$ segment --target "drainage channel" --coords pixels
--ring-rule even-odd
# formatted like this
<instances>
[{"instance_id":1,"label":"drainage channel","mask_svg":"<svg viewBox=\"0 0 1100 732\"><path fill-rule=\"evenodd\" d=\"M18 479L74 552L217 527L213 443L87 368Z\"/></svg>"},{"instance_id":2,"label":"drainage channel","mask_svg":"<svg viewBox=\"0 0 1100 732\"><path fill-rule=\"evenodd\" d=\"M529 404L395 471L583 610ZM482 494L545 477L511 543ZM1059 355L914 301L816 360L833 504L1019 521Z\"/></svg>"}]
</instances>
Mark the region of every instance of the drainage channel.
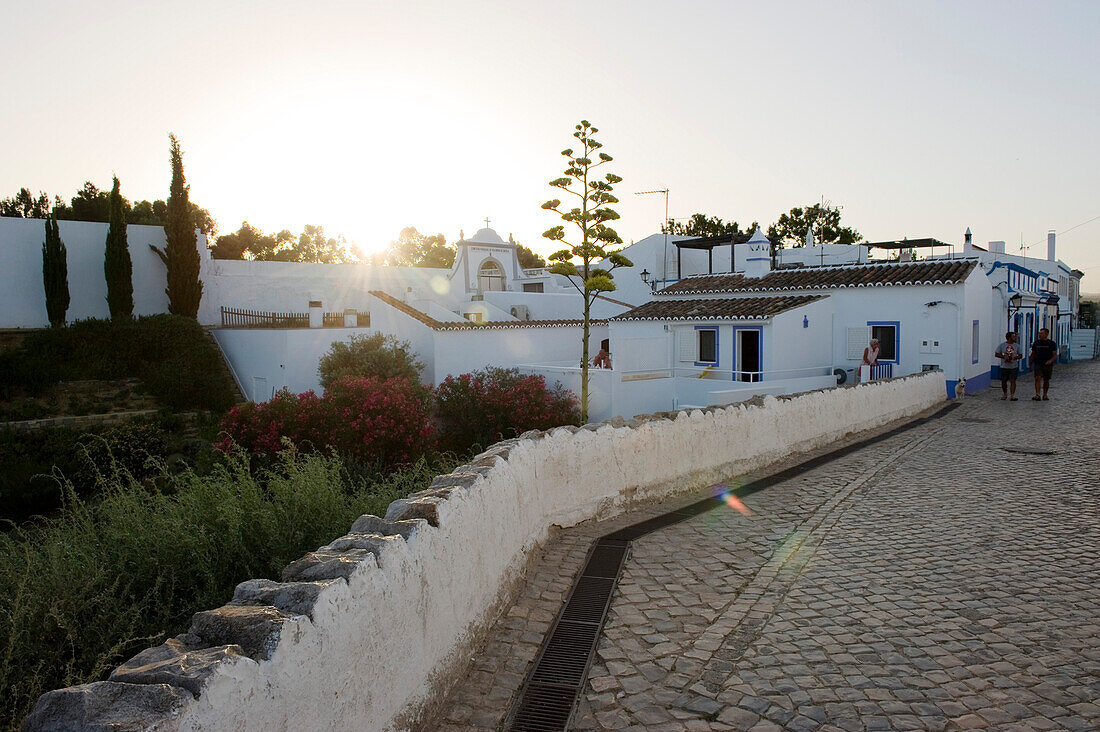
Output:
<instances>
[{"instance_id":1,"label":"drainage channel","mask_svg":"<svg viewBox=\"0 0 1100 732\"><path fill-rule=\"evenodd\" d=\"M596 541L587 556L581 571L546 637L505 723L505 729L511 732L564 732L568 730L588 674L617 584L632 541L658 530L692 518L726 504L720 497L710 497L610 533ZM747 496L941 417L960 405L954 402L934 413L883 433L807 460L792 467L748 483L731 492L738 497Z\"/></svg>"}]
</instances>

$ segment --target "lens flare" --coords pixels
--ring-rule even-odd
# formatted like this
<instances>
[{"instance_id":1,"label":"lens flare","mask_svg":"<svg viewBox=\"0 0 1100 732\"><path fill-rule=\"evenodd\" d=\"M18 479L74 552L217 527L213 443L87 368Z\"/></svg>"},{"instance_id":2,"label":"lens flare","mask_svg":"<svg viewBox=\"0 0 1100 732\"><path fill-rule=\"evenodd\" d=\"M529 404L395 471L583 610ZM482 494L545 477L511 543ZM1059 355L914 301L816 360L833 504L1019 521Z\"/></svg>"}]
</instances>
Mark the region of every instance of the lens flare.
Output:
<instances>
[{"instance_id":1,"label":"lens flare","mask_svg":"<svg viewBox=\"0 0 1100 732\"><path fill-rule=\"evenodd\" d=\"M746 517L752 516L751 510L731 491L727 487L719 493L719 497L731 508L739 512Z\"/></svg>"}]
</instances>

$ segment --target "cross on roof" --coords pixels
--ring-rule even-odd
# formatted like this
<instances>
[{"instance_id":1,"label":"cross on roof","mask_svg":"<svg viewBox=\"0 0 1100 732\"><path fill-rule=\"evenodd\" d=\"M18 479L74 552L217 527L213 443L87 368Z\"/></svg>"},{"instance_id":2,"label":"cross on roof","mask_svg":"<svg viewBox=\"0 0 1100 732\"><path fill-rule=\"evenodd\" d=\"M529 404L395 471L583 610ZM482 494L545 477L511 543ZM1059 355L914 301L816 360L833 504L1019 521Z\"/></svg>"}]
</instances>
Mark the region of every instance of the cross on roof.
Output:
<instances>
[{"instance_id":1,"label":"cross on roof","mask_svg":"<svg viewBox=\"0 0 1100 732\"><path fill-rule=\"evenodd\" d=\"M485 219L486 227L487 228L489 228L490 220L488 217Z\"/></svg>"}]
</instances>

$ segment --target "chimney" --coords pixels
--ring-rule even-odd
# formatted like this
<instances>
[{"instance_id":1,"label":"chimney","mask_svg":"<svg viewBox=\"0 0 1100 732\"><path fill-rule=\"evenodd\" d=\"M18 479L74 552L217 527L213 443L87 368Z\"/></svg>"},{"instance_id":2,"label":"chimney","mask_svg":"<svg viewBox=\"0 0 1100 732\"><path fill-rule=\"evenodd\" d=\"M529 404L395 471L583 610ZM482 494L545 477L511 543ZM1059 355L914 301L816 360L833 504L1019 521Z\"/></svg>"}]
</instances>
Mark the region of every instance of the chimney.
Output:
<instances>
[{"instance_id":1,"label":"chimney","mask_svg":"<svg viewBox=\"0 0 1100 732\"><path fill-rule=\"evenodd\" d=\"M309 309L308 320L310 328L323 328L323 305L321 299L315 296L311 296L309 303Z\"/></svg>"},{"instance_id":2,"label":"chimney","mask_svg":"<svg viewBox=\"0 0 1100 732\"><path fill-rule=\"evenodd\" d=\"M972 234L970 229L971 228L967 227L964 237L964 254L972 252L973 250Z\"/></svg>"},{"instance_id":3,"label":"chimney","mask_svg":"<svg viewBox=\"0 0 1100 732\"><path fill-rule=\"evenodd\" d=\"M758 227L747 243L748 255L744 264L744 275L748 277L759 278L771 272L772 266L770 251L770 242L759 227Z\"/></svg>"},{"instance_id":4,"label":"chimney","mask_svg":"<svg viewBox=\"0 0 1100 732\"><path fill-rule=\"evenodd\" d=\"M1005 241L991 241L987 243L989 252L1002 254L1005 253Z\"/></svg>"},{"instance_id":5,"label":"chimney","mask_svg":"<svg viewBox=\"0 0 1100 732\"><path fill-rule=\"evenodd\" d=\"M1056 261L1056 235L1054 231L1050 230L1047 235L1047 260L1052 262Z\"/></svg>"}]
</instances>

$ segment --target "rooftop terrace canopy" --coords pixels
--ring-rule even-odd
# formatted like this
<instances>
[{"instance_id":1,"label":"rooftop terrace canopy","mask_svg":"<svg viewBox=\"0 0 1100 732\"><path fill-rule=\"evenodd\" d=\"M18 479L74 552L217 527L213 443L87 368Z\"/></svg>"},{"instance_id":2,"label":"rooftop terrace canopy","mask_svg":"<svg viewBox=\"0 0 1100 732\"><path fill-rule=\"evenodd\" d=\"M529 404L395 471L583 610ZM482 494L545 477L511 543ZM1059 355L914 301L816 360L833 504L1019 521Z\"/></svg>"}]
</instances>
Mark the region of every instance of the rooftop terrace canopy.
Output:
<instances>
[{"instance_id":1,"label":"rooftop terrace canopy","mask_svg":"<svg viewBox=\"0 0 1100 732\"><path fill-rule=\"evenodd\" d=\"M920 248L951 247L953 245L931 238L920 238L918 239L905 239L892 241L874 242L868 242L863 245L873 249L881 249L890 250Z\"/></svg>"},{"instance_id":2,"label":"rooftop terrace canopy","mask_svg":"<svg viewBox=\"0 0 1100 732\"><path fill-rule=\"evenodd\" d=\"M708 273L713 274L713 249L718 246L744 244L752 238L752 232L725 234L706 237L699 237L673 242L677 248L677 276L682 277L682 249L708 250ZM731 269L735 269L735 261L736 249L731 255ZM775 241L770 240L775 245Z\"/></svg>"}]
</instances>

